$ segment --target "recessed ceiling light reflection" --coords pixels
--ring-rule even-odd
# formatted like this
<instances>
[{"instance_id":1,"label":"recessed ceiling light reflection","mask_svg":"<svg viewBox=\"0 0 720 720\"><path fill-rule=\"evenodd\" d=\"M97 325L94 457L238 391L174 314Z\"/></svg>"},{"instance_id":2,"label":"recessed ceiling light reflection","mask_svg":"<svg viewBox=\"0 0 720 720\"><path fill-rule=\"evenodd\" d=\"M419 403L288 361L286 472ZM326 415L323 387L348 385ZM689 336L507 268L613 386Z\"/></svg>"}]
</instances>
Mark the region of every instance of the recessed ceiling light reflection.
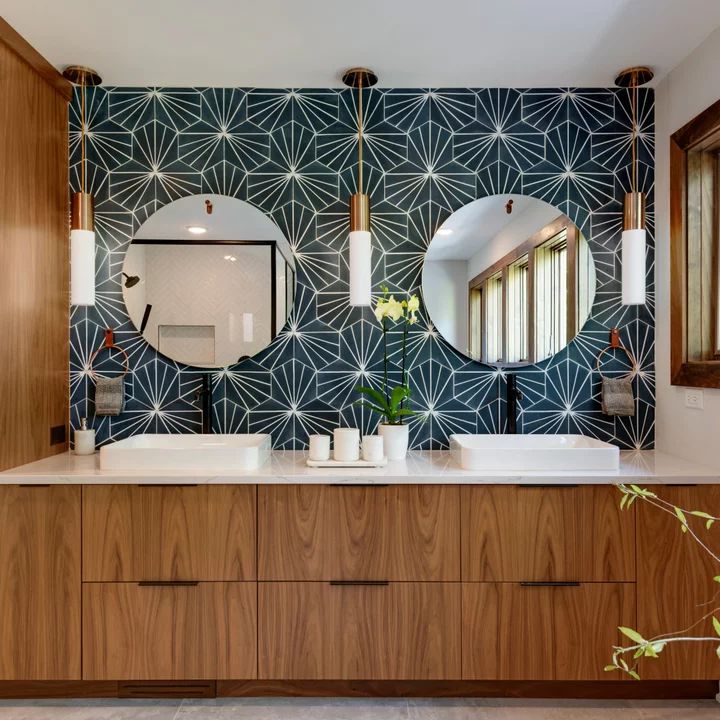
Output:
<instances>
[{"instance_id":1,"label":"recessed ceiling light reflection","mask_svg":"<svg viewBox=\"0 0 720 720\"><path fill-rule=\"evenodd\" d=\"M437 232L438 235L445 236L451 235L454 231L450 228L439 228Z\"/></svg>"},{"instance_id":2,"label":"recessed ceiling light reflection","mask_svg":"<svg viewBox=\"0 0 720 720\"><path fill-rule=\"evenodd\" d=\"M237 261L237 258L235 256L231 255L225 255L224 258L226 261L235 262Z\"/></svg>"},{"instance_id":3,"label":"recessed ceiling light reflection","mask_svg":"<svg viewBox=\"0 0 720 720\"><path fill-rule=\"evenodd\" d=\"M207 233L207 227L191 225L186 227L187 231L195 235L199 235Z\"/></svg>"}]
</instances>

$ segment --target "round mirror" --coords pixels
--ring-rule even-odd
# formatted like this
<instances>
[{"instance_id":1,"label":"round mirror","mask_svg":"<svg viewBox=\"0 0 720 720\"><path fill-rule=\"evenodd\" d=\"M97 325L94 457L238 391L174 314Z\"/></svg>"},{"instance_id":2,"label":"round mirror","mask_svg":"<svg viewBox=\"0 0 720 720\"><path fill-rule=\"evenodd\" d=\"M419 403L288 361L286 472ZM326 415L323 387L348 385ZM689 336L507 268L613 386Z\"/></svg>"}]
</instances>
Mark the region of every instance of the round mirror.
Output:
<instances>
[{"instance_id":1,"label":"round mirror","mask_svg":"<svg viewBox=\"0 0 720 720\"><path fill-rule=\"evenodd\" d=\"M122 276L124 300L132 322L147 341L162 354L176 361L199 367L224 367L256 354L266 347L285 324L293 304L295 284L295 265L289 243L275 223L261 211L244 201L220 195L197 195L180 199L165 206L148 218L135 235L125 257Z\"/></svg>"},{"instance_id":2,"label":"round mirror","mask_svg":"<svg viewBox=\"0 0 720 720\"><path fill-rule=\"evenodd\" d=\"M589 246L579 229L564 213L543 201L523 195L495 195L475 200L453 213L437 231L428 248L423 266L422 287L425 305L435 327L455 349L473 359L492 365L522 365L540 362L561 350L572 340L586 322L594 301L596 274Z\"/></svg>"}]
</instances>

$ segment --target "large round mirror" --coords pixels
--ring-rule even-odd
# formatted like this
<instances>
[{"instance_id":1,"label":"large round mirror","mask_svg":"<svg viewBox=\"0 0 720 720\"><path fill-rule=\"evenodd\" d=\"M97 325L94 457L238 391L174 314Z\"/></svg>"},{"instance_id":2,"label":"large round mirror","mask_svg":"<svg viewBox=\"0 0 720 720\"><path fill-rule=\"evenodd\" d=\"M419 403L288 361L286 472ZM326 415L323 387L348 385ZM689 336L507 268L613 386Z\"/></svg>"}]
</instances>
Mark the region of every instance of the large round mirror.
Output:
<instances>
[{"instance_id":1,"label":"large round mirror","mask_svg":"<svg viewBox=\"0 0 720 720\"><path fill-rule=\"evenodd\" d=\"M588 318L595 296L596 274L590 248L578 227L561 211L538 199L520 195L495 195L475 200L452 214L437 231L428 248L423 268L422 285L425 306L435 327L453 347L470 358L492 365L522 365L540 362L564 348L580 330Z\"/></svg>"},{"instance_id":2,"label":"large round mirror","mask_svg":"<svg viewBox=\"0 0 720 720\"><path fill-rule=\"evenodd\" d=\"M238 199L217 195L200 195L182 198L165 206L148 218L135 235L126 254L122 276L124 300L132 322L146 340L162 354L176 361L199 367L224 367L256 354L268 345L285 324L293 303L295 283L295 266L289 243L275 223L257 208Z\"/></svg>"}]
</instances>

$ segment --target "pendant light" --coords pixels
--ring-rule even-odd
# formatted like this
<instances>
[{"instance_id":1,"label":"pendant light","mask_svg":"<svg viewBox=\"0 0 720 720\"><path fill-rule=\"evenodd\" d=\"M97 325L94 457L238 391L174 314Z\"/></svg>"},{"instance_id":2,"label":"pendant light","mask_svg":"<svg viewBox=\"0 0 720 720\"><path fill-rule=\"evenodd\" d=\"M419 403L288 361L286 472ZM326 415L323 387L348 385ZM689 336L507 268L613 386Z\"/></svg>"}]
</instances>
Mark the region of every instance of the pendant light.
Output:
<instances>
[{"instance_id":1,"label":"pendant light","mask_svg":"<svg viewBox=\"0 0 720 720\"><path fill-rule=\"evenodd\" d=\"M343 83L347 86L358 90L358 191L351 196L349 205L350 219L349 246L349 301L351 306L371 306L372 245L370 227L370 198L363 191L363 88L374 86L378 80L377 75L366 68L353 68L343 73Z\"/></svg>"},{"instance_id":2,"label":"pendant light","mask_svg":"<svg viewBox=\"0 0 720 720\"><path fill-rule=\"evenodd\" d=\"M644 304L646 300L646 241L645 218L645 193L638 191L638 168L639 162L637 148L638 129L637 112L639 88L652 80L654 74L648 67L638 66L621 71L615 80L616 86L629 89L630 93L632 118L632 131L631 148L632 152L631 191L625 194L624 202L623 229L621 243L622 305L637 305Z\"/></svg>"},{"instance_id":3,"label":"pendant light","mask_svg":"<svg viewBox=\"0 0 720 720\"><path fill-rule=\"evenodd\" d=\"M70 234L71 256L71 305L90 306L95 305L95 243L94 220L94 197L86 191L86 88L101 84L101 78L93 69L74 65L66 68L63 73L64 77L75 85L80 87L81 113L81 127L80 131L81 145L80 191L73 193L71 201L71 230Z\"/></svg>"}]
</instances>

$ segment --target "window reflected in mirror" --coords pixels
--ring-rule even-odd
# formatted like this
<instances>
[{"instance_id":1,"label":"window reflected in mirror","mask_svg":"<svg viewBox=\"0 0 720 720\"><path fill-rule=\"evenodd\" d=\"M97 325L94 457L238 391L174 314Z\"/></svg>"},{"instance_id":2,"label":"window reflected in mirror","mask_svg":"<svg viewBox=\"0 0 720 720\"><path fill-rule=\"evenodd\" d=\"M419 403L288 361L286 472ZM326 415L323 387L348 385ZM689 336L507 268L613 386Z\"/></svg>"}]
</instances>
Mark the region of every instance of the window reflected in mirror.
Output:
<instances>
[{"instance_id":1,"label":"window reflected in mirror","mask_svg":"<svg viewBox=\"0 0 720 720\"><path fill-rule=\"evenodd\" d=\"M460 209L443 224L429 246L423 269L423 295L433 324L448 342L472 359L495 365L521 365L539 362L562 350L577 334L588 318L594 300L596 281L594 262L586 240L573 222L556 208L542 201L528 197L504 195L479 199Z\"/></svg>"}]
</instances>

